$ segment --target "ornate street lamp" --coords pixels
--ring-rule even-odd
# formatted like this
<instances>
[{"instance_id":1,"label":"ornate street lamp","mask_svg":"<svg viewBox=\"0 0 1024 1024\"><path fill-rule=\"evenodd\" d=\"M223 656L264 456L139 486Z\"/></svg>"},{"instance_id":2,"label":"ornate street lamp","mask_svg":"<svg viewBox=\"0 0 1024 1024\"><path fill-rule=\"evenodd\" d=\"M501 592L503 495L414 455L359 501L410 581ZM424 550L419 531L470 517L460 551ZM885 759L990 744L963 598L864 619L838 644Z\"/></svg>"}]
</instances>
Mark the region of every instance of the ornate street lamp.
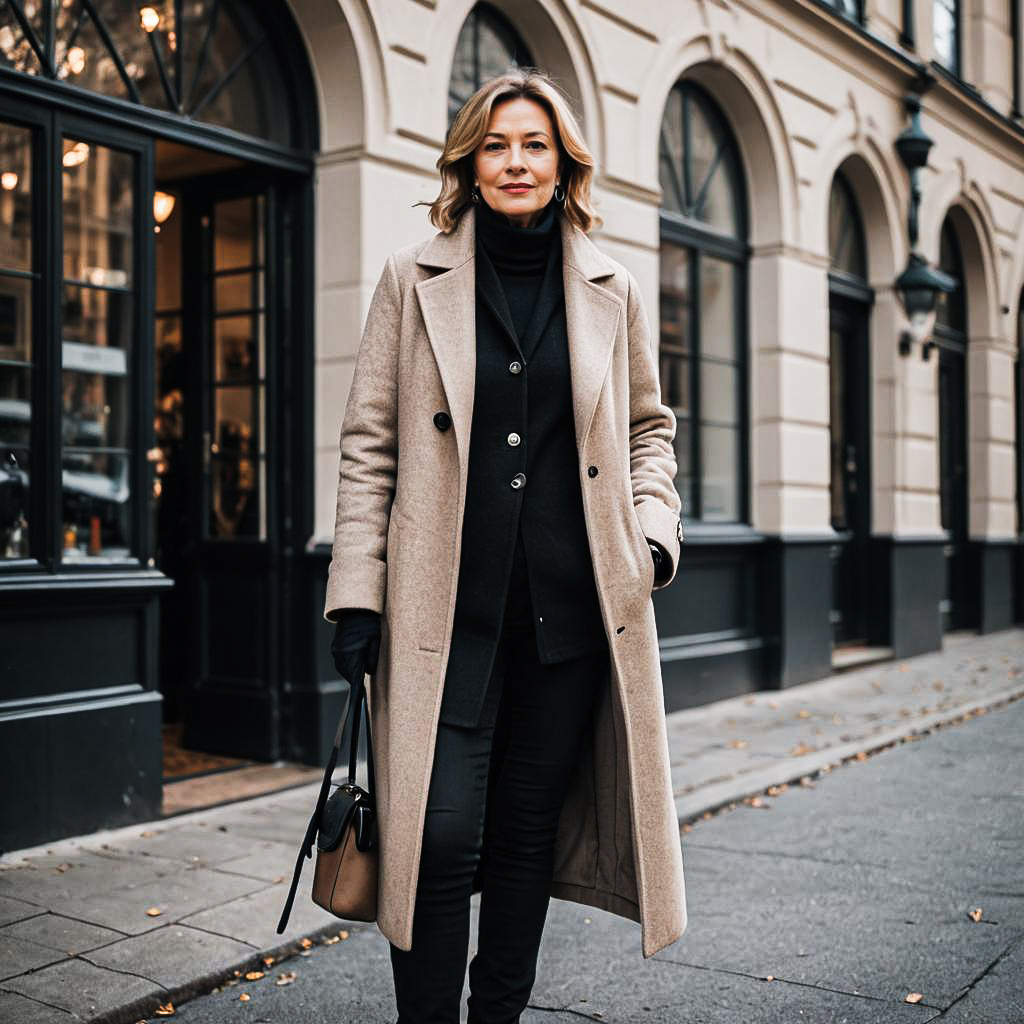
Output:
<instances>
[{"instance_id":1,"label":"ornate street lamp","mask_svg":"<svg viewBox=\"0 0 1024 1024\"><path fill-rule=\"evenodd\" d=\"M919 210L921 199L920 170L927 165L928 155L934 141L923 132L920 122L923 94L934 84L935 78L930 72L923 71L915 82L915 89L904 96L904 106L911 118L911 123L897 139L895 145L901 160L909 173L911 186L908 216L908 231L910 250L907 266L894 282L913 330L902 332L899 341L900 355L909 355L916 337L922 342L922 358L928 360L933 343L924 337L929 318L935 309L937 297L940 292L952 292L957 286L956 280L938 269L932 268L918 248L919 224Z\"/></svg>"}]
</instances>

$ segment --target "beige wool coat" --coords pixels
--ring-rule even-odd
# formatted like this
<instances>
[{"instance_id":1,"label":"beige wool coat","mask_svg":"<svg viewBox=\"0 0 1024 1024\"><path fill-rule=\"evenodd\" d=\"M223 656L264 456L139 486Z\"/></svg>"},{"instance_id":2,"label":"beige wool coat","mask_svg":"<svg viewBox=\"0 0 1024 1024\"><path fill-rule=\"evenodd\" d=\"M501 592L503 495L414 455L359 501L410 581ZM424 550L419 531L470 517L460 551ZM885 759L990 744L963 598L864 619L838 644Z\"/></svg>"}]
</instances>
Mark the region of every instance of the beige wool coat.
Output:
<instances>
[{"instance_id":1,"label":"beige wool coat","mask_svg":"<svg viewBox=\"0 0 1024 1024\"><path fill-rule=\"evenodd\" d=\"M410 950L421 843L456 596L475 383L475 215L471 208L452 231L391 255L372 298L341 428L336 524L323 617L332 622L343 607L367 608L383 613L379 665L367 685L374 742L379 828L378 929L400 949ZM570 783L557 834L552 896L605 910L641 923L641 954L648 958L683 934L687 921L680 837L672 790L657 633L652 598L654 567L647 540L654 540L667 552L674 579L682 536L679 495L673 488L675 415L662 402L648 321L633 276L560 215L572 394L585 518L611 658L591 733ZM440 432L432 421L436 411L449 413L454 429Z\"/></svg>"}]
</instances>

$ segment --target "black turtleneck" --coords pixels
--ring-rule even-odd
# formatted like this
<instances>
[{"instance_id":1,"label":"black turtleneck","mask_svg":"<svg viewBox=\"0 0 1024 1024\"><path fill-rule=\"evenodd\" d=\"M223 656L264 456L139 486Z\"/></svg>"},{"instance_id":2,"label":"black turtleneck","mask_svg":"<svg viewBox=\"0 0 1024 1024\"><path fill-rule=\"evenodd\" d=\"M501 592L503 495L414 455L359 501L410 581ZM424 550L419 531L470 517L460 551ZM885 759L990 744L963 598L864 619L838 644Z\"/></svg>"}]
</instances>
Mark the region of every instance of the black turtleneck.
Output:
<instances>
[{"instance_id":1,"label":"black turtleneck","mask_svg":"<svg viewBox=\"0 0 1024 1024\"><path fill-rule=\"evenodd\" d=\"M482 199L477 206L476 228L478 249L482 249L497 273L518 338L522 340L535 306L551 247L558 233L558 222L555 202L551 201L544 207L533 226L523 227L511 224L503 214L497 212Z\"/></svg>"}]
</instances>

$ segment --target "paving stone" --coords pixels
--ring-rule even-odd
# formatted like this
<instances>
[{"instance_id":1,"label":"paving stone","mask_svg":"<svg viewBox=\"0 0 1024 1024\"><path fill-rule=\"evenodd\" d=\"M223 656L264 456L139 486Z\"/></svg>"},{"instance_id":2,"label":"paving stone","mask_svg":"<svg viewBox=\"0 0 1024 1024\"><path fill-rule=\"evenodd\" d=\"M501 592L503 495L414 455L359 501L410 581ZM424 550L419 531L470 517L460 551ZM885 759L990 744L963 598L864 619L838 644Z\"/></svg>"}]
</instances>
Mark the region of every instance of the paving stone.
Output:
<instances>
[{"instance_id":1,"label":"paving stone","mask_svg":"<svg viewBox=\"0 0 1024 1024\"><path fill-rule=\"evenodd\" d=\"M178 826L171 825L145 830L153 835L119 838L104 843L102 849L118 856L162 858L188 865L212 865L224 860L238 857L240 845L238 837L219 830L214 826L204 826L198 823Z\"/></svg>"},{"instance_id":2,"label":"paving stone","mask_svg":"<svg viewBox=\"0 0 1024 1024\"><path fill-rule=\"evenodd\" d=\"M279 935L276 929L287 895L287 886L283 883L267 887L250 895L183 917L182 923L246 942L258 949L278 946L321 928L336 925L339 930L351 927L313 903L310 894L312 870L309 864L306 868L295 898L287 929Z\"/></svg>"},{"instance_id":3,"label":"paving stone","mask_svg":"<svg viewBox=\"0 0 1024 1024\"><path fill-rule=\"evenodd\" d=\"M126 1007L151 998L155 1009L157 999L166 994L159 986L146 979L97 967L77 958L5 981L3 988L43 1001L87 1020L114 1009Z\"/></svg>"},{"instance_id":4,"label":"paving stone","mask_svg":"<svg viewBox=\"0 0 1024 1024\"><path fill-rule=\"evenodd\" d=\"M179 924L172 924L153 931L117 942L87 954L85 958L98 966L140 974L170 989L190 984L200 987L203 981L217 977L229 967L235 967L256 955L259 951L245 943Z\"/></svg>"},{"instance_id":5,"label":"paving stone","mask_svg":"<svg viewBox=\"0 0 1024 1024\"><path fill-rule=\"evenodd\" d=\"M57 914L47 913L15 923L0 930L0 937L9 936L27 940L50 949L72 954L99 947L122 938L122 934L116 931L73 919Z\"/></svg>"},{"instance_id":6,"label":"paving stone","mask_svg":"<svg viewBox=\"0 0 1024 1024\"><path fill-rule=\"evenodd\" d=\"M247 845L252 850L248 855L234 859L221 861L217 864L217 870L239 874L272 882L278 879L286 879L290 882L298 849L298 843L294 846L284 843L260 840ZM312 868L312 862L307 862L307 867Z\"/></svg>"},{"instance_id":7,"label":"paving stone","mask_svg":"<svg viewBox=\"0 0 1024 1024\"><path fill-rule=\"evenodd\" d=\"M6 1024L73 1024L81 1019L64 1010L51 1006L12 992L0 991L0 1020Z\"/></svg>"},{"instance_id":8,"label":"paving stone","mask_svg":"<svg viewBox=\"0 0 1024 1024\"><path fill-rule=\"evenodd\" d=\"M26 940L7 935L5 929L0 931L0 981L60 960L67 955Z\"/></svg>"},{"instance_id":9,"label":"paving stone","mask_svg":"<svg viewBox=\"0 0 1024 1024\"><path fill-rule=\"evenodd\" d=\"M44 912L40 907L6 896L0 896L0 927L5 925L37 915Z\"/></svg>"},{"instance_id":10,"label":"paving stone","mask_svg":"<svg viewBox=\"0 0 1024 1024\"><path fill-rule=\"evenodd\" d=\"M97 894L77 895L61 904L61 909L67 916L116 930L129 935L142 933L180 919L202 908L219 905L245 894L265 887L265 882L208 868L197 868L178 872L157 882L151 879ZM163 912L157 917L147 916L146 909L156 906Z\"/></svg>"}]
</instances>

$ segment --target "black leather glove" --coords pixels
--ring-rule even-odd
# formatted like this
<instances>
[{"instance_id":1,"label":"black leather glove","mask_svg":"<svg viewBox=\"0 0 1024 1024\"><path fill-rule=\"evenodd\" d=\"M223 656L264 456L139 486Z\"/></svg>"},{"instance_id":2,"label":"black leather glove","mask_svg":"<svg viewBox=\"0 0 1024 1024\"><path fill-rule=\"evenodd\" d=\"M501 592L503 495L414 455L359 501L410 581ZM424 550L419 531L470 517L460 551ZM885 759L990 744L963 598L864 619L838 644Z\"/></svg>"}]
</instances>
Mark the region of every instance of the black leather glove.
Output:
<instances>
[{"instance_id":1,"label":"black leather glove","mask_svg":"<svg viewBox=\"0 0 1024 1024\"><path fill-rule=\"evenodd\" d=\"M349 684L361 683L364 673L374 675L378 661L381 636L380 613L365 609L344 609L339 614L331 650L337 671Z\"/></svg>"}]
</instances>

